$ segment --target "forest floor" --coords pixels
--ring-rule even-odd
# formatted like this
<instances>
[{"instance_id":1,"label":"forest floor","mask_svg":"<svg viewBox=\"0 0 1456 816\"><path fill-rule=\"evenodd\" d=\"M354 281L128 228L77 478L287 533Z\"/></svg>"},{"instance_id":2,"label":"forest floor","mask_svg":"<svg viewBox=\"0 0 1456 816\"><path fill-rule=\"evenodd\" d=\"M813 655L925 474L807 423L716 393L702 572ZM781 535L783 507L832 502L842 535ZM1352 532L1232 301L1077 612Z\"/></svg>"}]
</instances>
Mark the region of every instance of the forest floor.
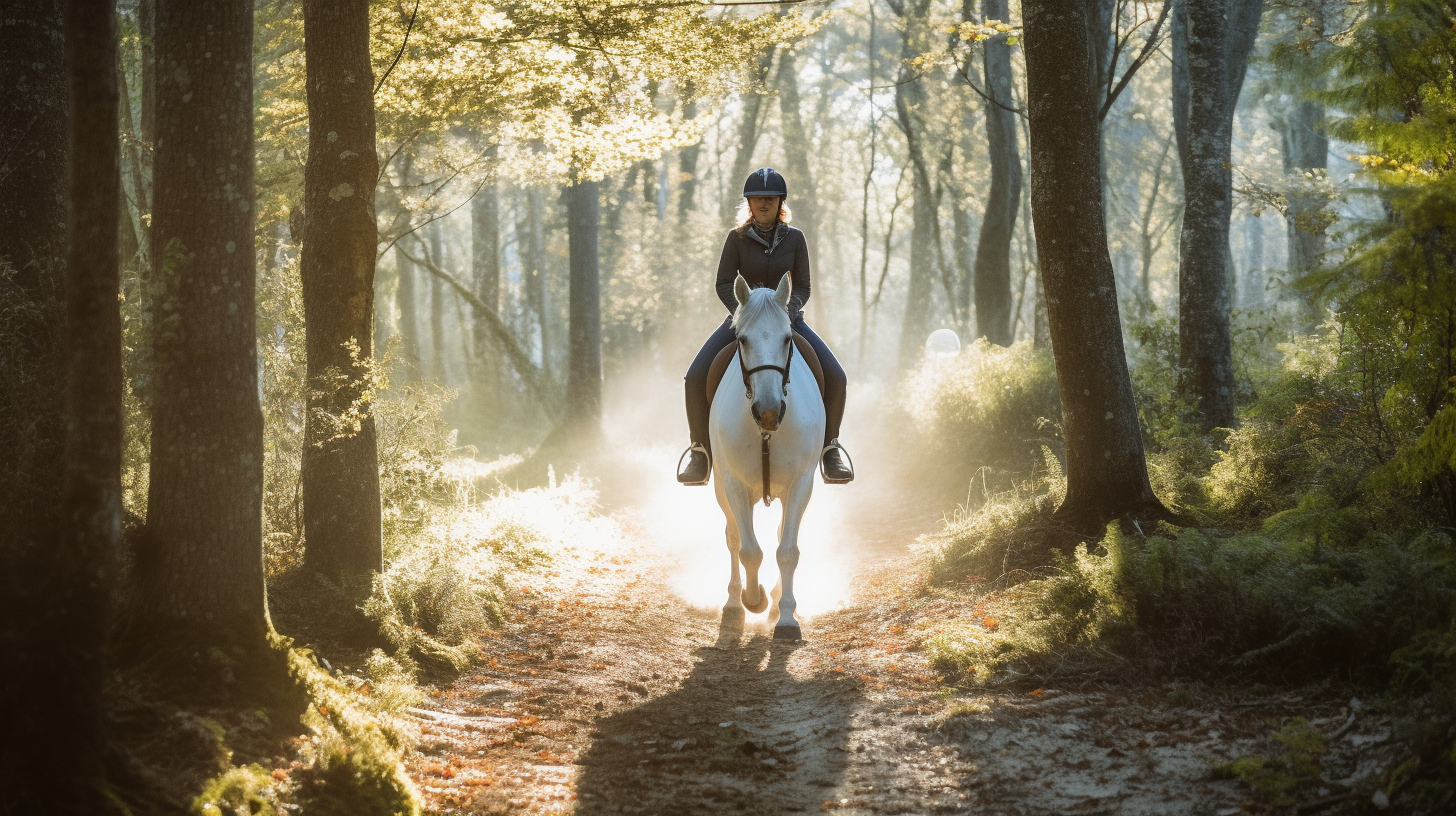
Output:
<instances>
[{"instance_id":1,"label":"forest floor","mask_svg":"<svg viewBox=\"0 0 1456 816\"><path fill-rule=\"evenodd\" d=\"M487 639L485 661L448 688L435 689L415 715L423 720L420 748L408 764L431 812L625 814L776 813L1221 814L1268 811L1241 781L1215 778L1214 767L1240 757L1278 755L1277 732L1298 715L1330 739L1321 766L1324 778L1353 785L1383 776L1408 756L1398 721L1332 687L1274 691L1190 688L1125 676L1085 679L1059 687L951 688L916 647L939 621L976 614L978 595L921 592L912 541L939 521L941 509L862 479L851 504L837 497L841 516L835 543L851 564L837 609L803 617L803 643L772 642L761 614L742 631L721 627L717 614L688 602L672 579L684 555L652 534L637 495L604 493L606 508L620 507L622 535L594 547L558 553L548 573L526 579L508 624ZM1370 792L1337 794L1316 782L1300 794L1300 813L1370 810ZM718 541L712 562L726 567L718 517L698 519ZM811 576L819 565L806 550L799 576ZM712 586L726 586L725 569Z\"/></svg>"}]
</instances>

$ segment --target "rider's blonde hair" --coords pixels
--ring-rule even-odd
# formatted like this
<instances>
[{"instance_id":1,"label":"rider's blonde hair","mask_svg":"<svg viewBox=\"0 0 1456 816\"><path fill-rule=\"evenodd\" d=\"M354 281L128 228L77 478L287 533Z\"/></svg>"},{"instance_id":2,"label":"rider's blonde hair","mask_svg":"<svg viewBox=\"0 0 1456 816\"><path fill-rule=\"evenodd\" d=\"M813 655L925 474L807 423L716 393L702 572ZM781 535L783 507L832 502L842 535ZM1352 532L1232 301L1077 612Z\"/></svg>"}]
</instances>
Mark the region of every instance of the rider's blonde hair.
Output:
<instances>
[{"instance_id":1,"label":"rider's blonde hair","mask_svg":"<svg viewBox=\"0 0 1456 816\"><path fill-rule=\"evenodd\" d=\"M753 220L748 197L744 197L739 204L735 218L738 225L735 229L742 234L748 229ZM778 196L779 202L779 222L786 224L791 224L792 214L784 196Z\"/></svg>"}]
</instances>

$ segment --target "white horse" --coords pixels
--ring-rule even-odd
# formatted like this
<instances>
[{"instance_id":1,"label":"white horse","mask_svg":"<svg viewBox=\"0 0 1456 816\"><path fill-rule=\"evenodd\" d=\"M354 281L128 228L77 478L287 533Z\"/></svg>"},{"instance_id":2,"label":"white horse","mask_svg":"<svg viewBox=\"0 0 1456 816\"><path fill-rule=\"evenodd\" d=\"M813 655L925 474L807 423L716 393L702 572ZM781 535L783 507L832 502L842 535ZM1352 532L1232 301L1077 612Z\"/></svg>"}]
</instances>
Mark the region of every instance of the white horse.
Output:
<instances>
[{"instance_id":1,"label":"white horse","mask_svg":"<svg viewBox=\"0 0 1456 816\"><path fill-rule=\"evenodd\" d=\"M745 610L761 613L769 603L758 576L763 554L753 528L754 503L779 498L785 503L776 555L780 578L773 592L774 639L799 640L801 630L795 617L794 576L800 555L797 542L800 525L809 501L822 448L826 419L824 406L813 371L794 347L787 308L793 284L786 273L775 290L751 289L740 274L734 288L738 304L732 324L740 346L718 386L711 405L709 428L716 495L727 519L726 534L731 566L729 599L723 610L724 622L742 621ZM746 584L740 583L740 561L746 572ZM766 445L769 453L766 475L763 452Z\"/></svg>"}]
</instances>

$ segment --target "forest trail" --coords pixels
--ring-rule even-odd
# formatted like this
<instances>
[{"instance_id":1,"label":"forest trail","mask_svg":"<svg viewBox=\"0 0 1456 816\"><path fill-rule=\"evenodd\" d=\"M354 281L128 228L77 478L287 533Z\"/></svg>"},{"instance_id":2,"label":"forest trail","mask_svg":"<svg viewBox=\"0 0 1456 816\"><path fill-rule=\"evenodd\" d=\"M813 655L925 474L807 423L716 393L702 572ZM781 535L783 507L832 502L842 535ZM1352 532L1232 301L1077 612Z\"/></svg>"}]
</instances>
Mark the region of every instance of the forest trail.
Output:
<instances>
[{"instance_id":1,"label":"forest trail","mask_svg":"<svg viewBox=\"0 0 1456 816\"><path fill-rule=\"evenodd\" d=\"M1239 813L1251 797L1240 782L1212 779L1213 765L1268 750L1282 716L1297 711L1328 732L1346 718L1337 701L1307 702L1295 697L1171 703L1164 687L1091 686L1073 691L1046 689L947 691L916 646L933 621L970 613L974 598L952 602L917 593L909 544L939 518L939 510L902 503L906 497L868 489L843 511L856 533L840 542L855 561L843 607L804 617L804 643L774 643L762 615L751 616L744 632L721 631L717 613L694 606L670 589L682 555L667 550L628 508L619 512L621 535L559 553L549 571L526 580L512 618L487 641L485 662L415 711L427 723L410 769L432 813L648 814L784 813L1227 814ZM1390 733L1378 718L1365 718L1346 734L1351 777L1367 774L1381 759L1367 751ZM726 551L720 540L710 559L719 568L705 597L721 599ZM813 575L817 564L806 556L799 575ZM719 517L703 520L719 536Z\"/></svg>"}]
</instances>

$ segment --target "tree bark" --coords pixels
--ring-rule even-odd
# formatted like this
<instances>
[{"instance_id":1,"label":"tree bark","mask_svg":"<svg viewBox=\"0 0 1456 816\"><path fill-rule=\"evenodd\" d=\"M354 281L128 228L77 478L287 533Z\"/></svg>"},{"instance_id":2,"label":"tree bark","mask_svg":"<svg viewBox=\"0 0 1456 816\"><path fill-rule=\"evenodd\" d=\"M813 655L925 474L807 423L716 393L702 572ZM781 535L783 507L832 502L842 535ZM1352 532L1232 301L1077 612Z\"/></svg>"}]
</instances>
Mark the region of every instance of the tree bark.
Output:
<instances>
[{"instance_id":1,"label":"tree bark","mask_svg":"<svg viewBox=\"0 0 1456 816\"><path fill-rule=\"evenodd\" d=\"M678 226L686 226L689 218L696 206L698 163L701 150L701 139L699 141L680 149L678 156ZM698 108L696 99L690 99L684 106L684 119L690 121L697 118ZM685 89L691 94L693 89Z\"/></svg>"},{"instance_id":2,"label":"tree bark","mask_svg":"<svg viewBox=\"0 0 1456 816\"><path fill-rule=\"evenodd\" d=\"M1274 113L1273 122L1281 137L1283 168L1287 177L1300 176L1311 170L1326 170L1328 165L1329 139L1325 129L1325 107L1293 94L1282 110ZM1294 281L1304 277L1317 267L1325 249L1326 235L1317 218L1311 218L1323 209L1327 202L1312 197L1300 191L1292 191L1288 196L1286 223L1288 239L1288 269Z\"/></svg>"},{"instance_id":3,"label":"tree bark","mask_svg":"<svg viewBox=\"0 0 1456 816\"><path fill-rule=\"evenodd\" d=\"M579 180L566 188L570 267L569 321L569 355L566 394L565 431L573 439L594 440L600 430L602 403L602 333L600 307L599 225L599 184L593 181Z\"/></svg>"},{"instance_id":4,"label":"tree bark","mask_svg":"<svg viewBox=\"0 0 1456 816\"><path fill-rule=\"evenodd\" d=\"M52 329L70 328L63 368L48 372L51 380L65 384L63 456L47 464L62 478L57 512L31 519L47 540L17 564L8 539L3 569L21 585L23 605L7 610L6 626L20 632L19 643L6 639L7 677L4 683L4 740L0 756L0 812L22 814L89 814L113 812L103 792L103 694L112 561L121 535L121 337L118 298L120 287L120 165L116 22L111 4L69 1L65 8L64 63L49 65L69 92L69 144L52 145L59 160L70 164L68 200L69 251L66 260L66 320ZM57 762L64 766L67 784L55 785Z\"/></svg>"},{"instance_id":5,"label":"tree bark","mask_svg":"<svg viewBox=\"0 0 1456 816\"><path fill-rule=\"evenodd\" d=\"M419 322L419 298L420 294L417 271L403 249L402 243L413 238L406 236L396 243L394 252L398 279L396 297L399 313L398 326L401 337L407 381L413 383L420 381L424 365ZM401 161L400 176L402 186L409 184L412 171L412 157L407 153Z\"/></svg>"},{"instance_id":6,"label":"tree bark","mask_svg":"<svg viewBox=\"0 0 1456 816\"><path fill-rule=\"evenodd\" d=\"M779 98L785 156L787 163L785 175L793 184L792 209L795 225L804 231L811 259L822 259L819 241L818 194L811 169L810 154L812 146L810 136L802 118L796 55L790 47L780 52L776 82ZM818 297L811 298L810 307L815 325L824 325L823 312L824 297L821 289Z\"/></svg>"},{"instance_id":7,"label":"tree bark","mask_svg":"<svg viewBox=\"0 0 1456 816\"><path fill-rule=\"evenodd\" d=\"M305 0L303 6L309 134L309 151L305 171L305 217L301 264L309 388L302 475L306 567L344 588L350 610L369 593L372 575L383 568L382 518L376 433L372 402L374 280L378 234L375 219L374 192L378 176L367 0Z\"/></svg>"},{"instance_id":8,"label":"tree bark","mask_svg":"<svg viewBox=\"0 0 1456 816\"><path fill-rule=\"evenodd\" d=\"M524 221L523 254L526 296L529 307L535 316L538 328L542 371L557 377L555 367L556 344L554 336L551 301L548 284L549 269L545 241L545 206L544 195L540 188L532 187L526 190L526 209Z\"/></svg>"},{"instance_id":9,"label":"tree bark","mask_svg":"<svg viewBox=\"0 0 1456 816\"><path fill-rule=\"evenodd\" d=\"M4 616L5 641L22 634L12 630L38 590L21 577L46 557L46 542L59 509L61 474L56 466L64 441L64 401L62 349L65 329L64 258L66 244L67 98L62 10L60 0L37 0L6 7L0 26L0 144L0 328L0 450L5 451L5 466L0 469L0 518L5 558L15 565L0 570L0 590L16 611ZM32 662L21 643L0 642L0 649L15 656L22 674Z\"/></svg>"},{"instance_id":10,"label":"tree bark","mask_svg":"<svg viewBox=\"0 0 1456 816\"><path fill-rule=\"evenodd\" d=\"M1062 405L1066 458L1067 493L1056 517L1083 532L1096 533L1109 519L1165 517L1166 513L1149 485L1138 419L1123 346L1114 275L1106 241L1099 164L1098 108L1090 76L1092 57L1084 4L1066 4L1045 0L1028 1L1023 5L1030 141L1031 198L1038 255L1046 294L1049 326Z\"/></svg>"},{"instance_id":11,"label":"tree bark","mask_svg":"<svg viewBox=\"0 0 1456 816\"><path fill-rule=\"evenodd\" d=\"M447 383L444 330L445 326L445 284L437 277L431 277L429 286L430 354L429 377L436 382L443 385ZM445 254L442 230L442 225L438 220L425 227L427 233L430 258L437 264L443 267L449 264Z\"/></svg>"},{"instance_id":12,"label":"tree bark","mask_svg":"<svg viewBox=\"0 0 1456 816\"><path fill-rule=\"evenodd\" d=\"M1263 0L1206 0L1196 3L1181 3L1174 13L1175 121L1184 184L1185 206L1180 243L1179 288L1179 342L1180 389L1194 401L1197 420L1204 431L1236 425L1230 319L1230 298L1228 268L1232 197L1231 148L1234 113L1257 30Z\"/></svg>"},{"instance_id":13,"label":"tree bark","mask_svg":"<svg viewBox=\"0 0 1456 816\"><path fill-rule=\"evenodd\" d=\"M748 176L763 122L763 95L760 88L766 81L771 70L777 45L772 44L765 47L760 53L756 71L756 87L742 95L743 111L738 130L737 149L729 182L729 194L724 202L722 216L724 223L730 222L742 197L740 187Z\"/></svg>"},{"instance_id":14,"label":"tree bark","mask_svg":"<svg viewBox=\"0 0 1456 816\"><path fill-rule=\"evenodd\" d=\"M974 275L974 292L977 334L1000 346L1012 343L1010 250L1021 200L1022 173L1016 135L1016 114L1007 109L1013 107L1010 50L1003 35L984 42L983 64L986 93L1001 105L988 101L984 104L991 177L975 260ZM983 0L983 15L986 20L1006 20L1009 15L1007 0ZM962 11L966 19L973 19L973 4L966 0Z\"/></svg>"},{"instance_id":15,"label":"tree bark","mask_svg":"<svg viewBox=\"0 0 1456 816\"><path fill-rule=\"evenodd\" d=\"M485 185L476 195L471 210L472 240L472 276L477 297L499 314L501 294L499 190L494 183ZM473 347L472 391L475 395L475 411L484 421L487 428L496 422L498 413L505 405L499 398L501 386L501 369L497 363L489 328L483 320L476 319L471 322Z\"/></svg>"},{"instance_id":16,"label":"tree bark","mask_svg":"<svg viewBox=\"0 0 1456 816\"><path fill-rule=\"evenodd\" d=\"M129 635L141 646L202 655L191 693L225 693L232 674L268 654L268 625L262 566L262 479L263 445L255 332L254 169L252 55L253 3L236 0L158 0L156 7L157 92L153 240L158 296L152 304L155 360L147 530L136 550L136 607ZM205 656L219 650L241 666L226 672Z\"/></svg>"},{"instance_id":17,"label":"tree bark","mask_svg":"<svg viewBox=\"0 0 1456 816\"><path fill-rule=\"evenodd\" d=\"M925 90L919 78L912 76L909 62L919 53L915 29L925 19L929 5L928 0L896 0L889 5L902 21L902 66L896 85L896 110L901 127L905 134L912 172L913 191L912 230L909 278L898 349L900 367L906 371L918 361L926 339L935 274L935 255L936 245L934 220L937 216L933 200L933 186L921 142L919 117L925 100Z\"/></svg>"},{"instance_id":18,"label":"tree bark","mask_svg":"<svg viewBox=\"0 0 1456 816\"><path fill-rule=\"evenodd\" d=\"M123 418L122 336L119 302L121 261L118 240L121 212L120 146L117 129L119 92L116 17L111 4L68 0L66 9L67 67L70 89L68 309L69 343L67 367L66 434L60 542L48 556L56 567L47 596L49 611L45 637L57 646L49 669L31 681L48 686L30 700L45 717L46 742L32 743L31 752L46 766L64 754L68 774L83 784L68 786L77 810L53 802L50 813L107 811L102 792L102 700L110 607L111 567L121 539L122 508L121 485Z\"/></svg>"},{"instance_id":19,"label":"tree bark","mask_svg":"<svg viewBox=\"0 0 1456 816\"><path fill-rule=\"evenodd\" d=\"M61 462L66 428L65 358L63 354L67 324L66 282L68 110L65 38L60 0L7 4L0 17L0 192L0 447L5 461L0 476L0 650L6 657L0 692L0 812L48 812L54 766L45 756L67 735L50 731L52 695L75 682L84 690L89 677L70 678L68 669L86 669L86 659L50 627L76 624L56 602L69 600L74 590L64 585L86 566L56 560L63 481ZM93 702L83 699L77 725L84 728ZM65 588L67 598L51 599L52 591ZM115 116L102 127L114 134ZM84 618L89 608L74 609Z\"/></svg>"}]
</instances>

